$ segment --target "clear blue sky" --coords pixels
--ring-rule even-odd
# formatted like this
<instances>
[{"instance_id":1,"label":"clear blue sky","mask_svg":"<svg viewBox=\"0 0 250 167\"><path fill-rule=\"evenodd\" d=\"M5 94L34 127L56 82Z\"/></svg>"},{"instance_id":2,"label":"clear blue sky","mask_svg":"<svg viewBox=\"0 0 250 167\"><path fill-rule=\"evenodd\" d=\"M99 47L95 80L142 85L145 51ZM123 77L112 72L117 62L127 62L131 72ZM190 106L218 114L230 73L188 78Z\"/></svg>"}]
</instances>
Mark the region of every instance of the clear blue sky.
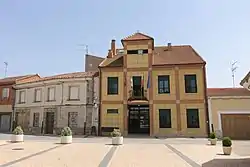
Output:
<instances>
[{"instance_id":1,"label":"clear blue sky","mask_svg":"<svg viewBox=\"0 0 250 167\"><path fill-rule=\"evenodd\" d=\"M84 70L84 48L78 44L89 44L89 53L100 56L105 56L110 46L110 39L115 38L120 43L120 39L139 30L153 37L156 45L163 45L170 41L173 45L180 44L191 44L196 50L207 62L208 87L228 87L232 86L232 81L230 68L231 64L234 60L238 61L238 68L236 72L236 83L238 84L240 81L249 70L250 54L250 1L246 0L237 1L231 0L132 0L121 1L115 0L102 1L84 0L44 0L40 1L30 0L0 0L0 77L4 77L4 60L9 63L8 76L37 73L43 76Z\"/></svg>"}]
</instances>

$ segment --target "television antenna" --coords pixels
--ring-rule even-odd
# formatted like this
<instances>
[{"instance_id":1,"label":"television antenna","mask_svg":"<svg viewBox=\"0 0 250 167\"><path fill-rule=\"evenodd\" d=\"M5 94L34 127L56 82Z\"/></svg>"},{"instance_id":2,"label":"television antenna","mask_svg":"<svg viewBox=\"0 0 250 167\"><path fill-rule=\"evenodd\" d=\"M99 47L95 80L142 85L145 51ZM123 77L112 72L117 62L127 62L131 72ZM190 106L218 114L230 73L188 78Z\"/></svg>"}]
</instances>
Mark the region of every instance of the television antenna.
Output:
<instances>
[{"instance_id":1,"label":"television antenna","mask_svg":"<svg viewBox=\"0 0 250 167\"><path fill-rule=\"evenodd\" d=\"M4 75L4 77L7 77L8 64L8 62L4 62L5 66Z\"/></svg>"},{"instance_id":2,"label":"television antenna","mask_svg":"<svg viewBox=\"0 0 250 167\"><path fill-rule=\"evenodd\" d=\"M85 48L85 54L88 55L88 45L84 44L80 44L79 46L81 46Z\"/></svg>"},{"instance_id":3,"label":"television antenna","mask_svg":"<svg viewBox=\"0 0 250 167\"><path fill-rule=\"evenodd\" d=\"M233 86L234 88L235 86L235 74L236 70L238 67L236 65L237 61L236 61L231 64L232 80Z\"/></svg>"}]
</instances>

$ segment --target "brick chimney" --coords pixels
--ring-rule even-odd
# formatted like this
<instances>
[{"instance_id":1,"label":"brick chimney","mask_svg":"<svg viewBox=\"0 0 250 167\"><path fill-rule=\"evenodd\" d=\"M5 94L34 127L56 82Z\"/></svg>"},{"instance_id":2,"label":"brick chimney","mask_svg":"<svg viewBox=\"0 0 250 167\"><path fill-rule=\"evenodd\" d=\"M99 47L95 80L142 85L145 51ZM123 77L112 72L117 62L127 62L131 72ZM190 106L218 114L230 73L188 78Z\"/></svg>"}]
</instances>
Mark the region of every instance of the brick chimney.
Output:
<instances>
[{"instance_id":1,"label":"brick chimney","mask_svg":"<svg viewBox=\"0 0 250 167\"><path fill-rule=\"evenodd\" d=\"M115 42L114 38L111 42L111 46L112 56L113 58L116 54L116 49Z\"/></svg>"},{"instance_id":2,"label":"brick chimney","mask_svg":"<svg viewBox=\"0 0 250 167\"><path fill-rule=\"evenodd\" d=\"M107 58L112 58L112 56L113 58L111 49L108 50L108 54Z\"/></svg>"}]
</instances>

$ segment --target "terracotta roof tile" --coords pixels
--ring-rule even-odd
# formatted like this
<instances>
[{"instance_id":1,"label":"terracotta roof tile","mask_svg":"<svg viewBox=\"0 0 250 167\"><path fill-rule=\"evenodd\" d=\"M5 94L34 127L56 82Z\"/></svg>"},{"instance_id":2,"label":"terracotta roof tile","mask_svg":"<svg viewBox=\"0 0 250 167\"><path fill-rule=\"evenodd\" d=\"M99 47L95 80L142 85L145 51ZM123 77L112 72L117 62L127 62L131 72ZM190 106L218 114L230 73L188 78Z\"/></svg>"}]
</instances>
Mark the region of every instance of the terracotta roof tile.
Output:
<instances>
[{"instance_id":1,"label":"terracotta roof tile","mask_svg":"<svg viewBox=\"0 0 250 167\"><path fill-rule=\"evenodd\" d=\"M136 33L135 33L122 39L122 41L126 41L141 40L146 40L153 39L153 38L149 36L139 32L138 32Z\"/></svg>"},{"instance_id":2,"label":"terracotta roof tile","mask_svg":"<svg viewBox=\"0 0 250 167\"><path fill-rule=\"evenodd\" d=\"M40 79L28 82L23 82L19 84L24 84L37 82L44 81L54 80L61 79L67 79L80 78L91 77L97 74L99 72L95 71L90 71L92 72L80 72L68 73L55 75L41 78Z\"/></svg>"},{"instance_id":3,"label":"terracotta roof tile","mask_svg":"<svg viewBox=\"0 0 250 167\"><path fill-rule=\"evenodd\" d=\"M208 96L250 96L250 91L246 90L248 89L242 88L208 88L207 91Z\"/></svg>"},{"instance_id":4,"label":"terracotta roof tile","mask_svg":"<svg viewBox=\"0 0 250 167\"><path fill-rule=\"evenodd\" d=\"M247 75L241 80L240 84L242 87L245 82L250 82L250 70Z\"/></svg>"},{"instance_id":5,"label":"terracotta roof tile","mask_svg":"<svg viewBox=\"0 0 250 167\"><path fill-rule=\"evenodd\" d=\"M199 56L195 50L189 45L182 45L180 46L169 46L171 47L165 46L155 47L155 49L153 57L153 65L171 65L188 64L205 63L201 56Z\"/></svg>"},{"instance_id":6,"label":"terracotta roof tile","mask_svg":"<svg viewBox=\"0 0 250 167\"><path fill-rule=\"evenodd\" d=\"M28 75L18 76L8 77L0 79L0 83L9 83L13 82L14 83L18 80L24 79L29 77L38 76L40 75L37 74L32 74Z\"/></svg>"},{"instance_id":7,"label":"terracotta roof tile","mask_svg":"<svg viewBox=\"0 0 250 167\"><path fill-rule=\"evenodd\" d=\"M116 60L123 56L124 55L117 55L111 58L107 58L102 61L99 66L99 67L103 67L107 66Z\"/></svg>"}]
</instances>

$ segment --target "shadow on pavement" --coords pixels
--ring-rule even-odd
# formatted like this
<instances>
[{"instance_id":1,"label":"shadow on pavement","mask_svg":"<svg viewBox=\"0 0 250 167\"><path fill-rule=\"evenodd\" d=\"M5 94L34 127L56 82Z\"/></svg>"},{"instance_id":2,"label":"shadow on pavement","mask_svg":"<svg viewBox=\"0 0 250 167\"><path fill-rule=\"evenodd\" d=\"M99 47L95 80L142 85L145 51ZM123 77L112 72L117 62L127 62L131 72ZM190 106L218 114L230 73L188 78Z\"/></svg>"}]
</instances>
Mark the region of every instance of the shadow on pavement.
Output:
<instances>
[{"instance_id":1,"label":"shadow on pavement","mask_svg":"<svg viewBox=\"0 0 250 167\"><path fill-rule=\"evenodd\" d=\"M250 165L250 158L242 158L240 159L214 159L203 164L202 163L202 167L224 167L222 166L231 167L249 167Z\"/></svg>"}]
</instances>

